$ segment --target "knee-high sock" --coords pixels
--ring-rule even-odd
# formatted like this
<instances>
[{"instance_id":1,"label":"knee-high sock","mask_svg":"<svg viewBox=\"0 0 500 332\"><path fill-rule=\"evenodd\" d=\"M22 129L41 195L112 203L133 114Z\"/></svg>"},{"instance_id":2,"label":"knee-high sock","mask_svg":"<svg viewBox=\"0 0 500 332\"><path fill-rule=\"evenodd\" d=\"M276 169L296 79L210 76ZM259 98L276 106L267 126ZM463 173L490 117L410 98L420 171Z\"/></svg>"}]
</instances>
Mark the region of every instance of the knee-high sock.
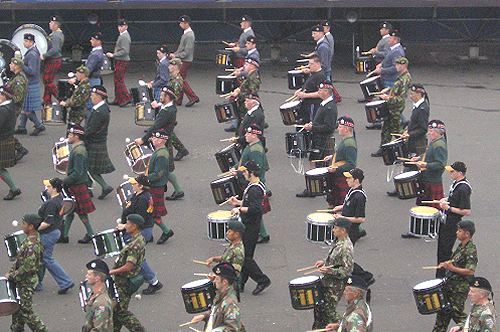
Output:
<instances>
[{"instance_id":1,"label":"knee-high sock","mask_svg":"<svg viewBox=\"0 0 500 332\"><path fill-rule=\"evenodd\" d=\"M69 231L72 223L74 219L74 213L67 214L64 220L64 226L63 235L64 237L68 237Z\"/></svg>"},{"instance_id":2,"label":"knee-high sock","mask_svg":"<svg viewBox=\"0 0 500 332\"><path fill-rule=\"evenodd\" d=\"M8 169L2 168L4 169L0 169L0 178L2 178L4 182L8 185L10 190L14 191L18 189L15 184L10 174L7 170Z\"/></svg>"},{"instance_id":3,"label":"knee-high sock","mask_svg":"<svg viewBox=\"0 0 500 332\"><path fill-rule=\"evenodd\" d=\"M173 185L175 193L176 192L181 192L183 191L178 182L177 179L176 175L172 172L170 172L168 176L168 181Z\"/></svg>"},{"instance_id":4,"label":"knee-high sock","mask_svg":"<svg viewBox=\"0 0 500 332\"><path fill-rule=\"evenodd\" d=\"M93 179L101 186L102 190L106 189L111 186L107 183L106 182L102 176L103 175L97 174L95 174L91 172L90 174Z\"/></svg>"},{"instance_id":5,"label":"knee-high sock","mask_svg":"<svg viewBox=\"0 0 500 332\"><path fill-rule=\"evenodd\" d=\"M159 226L162 231L166 234L170 232L172 230L164 223L163 223L160 217L155 217L154 220L157 226Z\"/></svg>"},{"instance_id":6,"label":"knee-high sock","mask_svg":"<svg viewBox=\"0 0 500 332\"><path fill-rule=\"evenodd\" d=\"M80 220L82 221L85 227L87 234L87 235L91 236L95 233L94 232L91 225L87 214L82 214L84 215L79 215Z\"/></svg>"}]
</instances>

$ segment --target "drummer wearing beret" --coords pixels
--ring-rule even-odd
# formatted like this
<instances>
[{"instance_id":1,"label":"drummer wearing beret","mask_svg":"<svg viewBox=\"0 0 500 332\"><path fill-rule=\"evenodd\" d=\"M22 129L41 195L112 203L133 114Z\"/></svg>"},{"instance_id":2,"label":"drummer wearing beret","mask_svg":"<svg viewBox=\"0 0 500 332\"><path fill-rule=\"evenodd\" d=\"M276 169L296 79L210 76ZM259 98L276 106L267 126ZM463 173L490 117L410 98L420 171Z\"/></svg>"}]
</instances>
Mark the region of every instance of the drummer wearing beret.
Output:
<instances>
[{"instance_id":1,"label":"drummer wearing beret","mask_svg":"<svg viewBox=\"0 0 500 332\"><path fill-rule=\"evenodd\" d=\"M327 81L332 81L332 72L331 65L333 53L332 48L328 41L325 37L325 33L324 28L321 23L312 27L311 30L312 37L316 44L314 52L308 54L303 56L310 59L313 55L317 55L320 59L321 67L324 73L325 77ZM304 72L309 74L309 69L305 68Z\"/></svg>"},{"instance_id":2,"label":"drummer wearing beret","mask_svg":"<svg viewBox=\"0 0 500 332\"><path fill-rule=\"evenodd\" d=\"M478 261L477 250L476 245L473 243L472 238L475 232L475 223L469 220L463 220L458 223L458 227L456 233L459 243L449 260L438 265L438 268L445 270L445 274L446 282L442 290L445 297L450 303L449 310L440 310L437 314L433 332L446 332L449 324L452 318L458 324L463 326L466 320L467 316L464 311L465 304L469 290L469 283L473 280Z\"/></svg>"},{"instance_id":3,"label":"drummer wearing beret","mask_svg":"<svg viewBox=\"0 0 500 332\"><path fill-rule=\"evenodd\" d=\"M390 51L389 39L390 35L388 34L392 31L393 27L391 23L385 21L379 24L379 31L381 38L378 42L376 46L365 53L372 54L374 59L378 63L382 62L386 55Z\"/></svg>"},{"instance_id":4,"label":"drummer wearing beret","mask_svg":"<svg viewBox=\"0 0 500 332\"><path fill-rule=\"evenodd\" d=\"M405 52L400 42L401 38L400 34L398 30L392 30L389 34L389 38L388 42L389 46L389 49L382 62L377 65L374 73L381 76L382 82L384 88L391 88L396 80L398 75L398 72L396 66L396 60L402 57L405 57Z\"/></svg>"},{"instance_id":5,"label":"drummer wearing beret","mask_svg":"<svg viewBox=\"0 0 500 332\"><path fill-rule=\"evenodd\" d=\"M71 97L66 100L60 101L60 105L63 107L69 108L67 122L79 124L84 120L87 108L87 104L89 100L91 92L91 88L88 77L89 75L89 70L86 66L80 65L76 70L76 78L69 79L68 83L76 85L76 89L72 93Z\"/></svg>"},{"instance_id":6,"label":"drummer wearing beret","mask_svg":"<svg viewBox=\"0 0 500 332\"><path fill-rule=\"evenodd\" d=\"M243 149L247 144L245 137L246 131L251 125L255 125L260 128L264 128L265 122L265 118L264 111L261 105L260 99L258 95L250 93L245 96L245 107L247 110L237 130L238 136L234 141L240 145Z\"/></svg>"},{"instance_id":7,"label":"drummer wearing beret","mask_svg":"<svg viewBox=\"0 0 500 332\"><path fill-rule=\"evenodd\" d=\"M86 278L87 284L91 286L92 291L85 305L85 311L86 313L84 326L82 328L82 332L92 332L94 331L113 332L113 311L112 304L106 284L106 281L109 277L109 267L102 259L95 259L86 264L87 271L86 274Z\"/></svg>"},{"instance_id":8,"label":"drummer wearing beret","mask_svg":"<svg viewBox=\"0 0 500 332\"><path fill-rule=\"evenodd\" d=\"M167 55L168 55L167 46L165 45L161 45L156 48L157 65L157 69L155 79L147 83L148 88L153 89L153 94L154 100L160 101L161 88L168 85L169 77L169 61Z\"/></svg>"},{"instance_id":9,"label":"drummer wearing beret","mask_svg":"<svg viewBox=\"0 0 500 332\"><path fill-rule=\"evenodd\" d=\"M248 51L246 57L245 55L245 60L248 59L252 59L260 63L261 62L259 50L256 47L257 40L255 36L249 36L246 41L245 46L246 50ZM245 77L249 74L243 69L245 68L241 67L234 70L232 75L233 75L237 77Z\"/></svg>"},{"instance_id":10,"label":"drummer wearing beret","mask_svg":"<svg viewBox=\"0 0 500 332\"><path fill-rule=\"evenodd\" d=\"M89 71L89 81L91 88L99 85L103 85L101 77L101 69L103 66L106 59L102 48L103 36L101 32L96 32L90 37L90 42L92 49L87 58L85 65Z\"/></svg>"},{"instance_id":11,"label":"drummer wearing beret","mask_svg":"<svg viewBox=\"0 0 500 332\"><path fill-rule=\"evenodd\" d=\"M42 263L43 248L38 231L40 225L43 220L36 214L25 214L22 219L21 228L27 238L21 245L17 254L15 263L5 276L9 280L16 283L18 291L20 309L12 315L12 323L10 327L12 331L24 331L24 326L27 325L33 331L47 332L47 328L33 309L33 293L38 281L38 275L39 269Z\"/></svg>"},{"instance_id":12,"label":"drummer wearing beret","mask_svg":"<svg viewBox=\"0 0 500 332\"><path fill-rule=\"evenodd\" d=\"M24 65L23 61L20 57L14 56L11 60L9 67L13 75L6 84L12 91L12 101L14 105L15 111L15 116L14 127L17 120L23 109L25 99L27 91L28 80L23 70ZM15 142L16 158L16 162L20 161L29 151L24 147L22 145L18 139L14 137Z\"/></svg>"},{"instance_id":13,"label":"drummer wearing beret","mask_svg":"<svg viewBox=\"0 0 500 332\"><path fill-rule=\"evenodd\" d=\"M465 322L450 329L450 332L468 331L475 332L492 332L496 331L496 311L493 299L493 293L491 284L485 277L475 277L473 281L471 282L468 296L472 304L472 309Z\"/></svg>"},{"instance_id":14,"label":"drummer wearing beret","mask_svg":"<svg viewBox=\"0 0 500 332\"><path fill-rule=\"evenodd\" d=\"M51 32L48 37L48 44L47 53L40 55L40 59L44 61L43 83L45 87L43 98L44 105L50 105L52 101L52 96L59 99L57 86L54 81L56 75L62 66L62 49L64 42L64 35L61 29L62 21L58 15L50 16L49 25Z\"/></svg>"},{"instance_id":15,"label":"drummer wearing beret","mask_svg":"<svg viewBox=\"0 0 500 332\"><path fill-rule=\"evenodd\" d=\"M252 18L248 15L242 15L240 22L240 27L242 31L239 38L238 42L228 43L228 45L235 54L233 62L235 67L238 68L243 67L246 57L248 53L248 49L246 47L246 42L248 38L256 35L252 29Z\"/></svg>"}]
</instances>

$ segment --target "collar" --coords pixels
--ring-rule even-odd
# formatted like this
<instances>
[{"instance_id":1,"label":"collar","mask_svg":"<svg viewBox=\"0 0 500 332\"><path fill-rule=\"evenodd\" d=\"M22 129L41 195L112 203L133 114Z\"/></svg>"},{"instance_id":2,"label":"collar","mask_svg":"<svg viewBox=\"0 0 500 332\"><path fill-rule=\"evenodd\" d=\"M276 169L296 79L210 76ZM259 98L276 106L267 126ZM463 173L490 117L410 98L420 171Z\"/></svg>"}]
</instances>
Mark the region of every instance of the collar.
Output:
<instances>
[{"instance_id":1,"label":"collar","mask_svg":"<svg viewBox=\"0 0 500 332\"><path fill-rule=\"evenodd\" d=\"M253 53L258 50L255 48L251 49L248 49L248 54L247 52L248 55Z\"/></svg>"},{"instance_id":2,"label":"collar","mask_svg":"<svg viewBox=\"0 0 500 332\"><path fill-rule=\"evenodd\" d=\"M247 28L243 30L243 32L247 32L253 29L250 27Z\"/></svg>"},{"instance_id":3,"label":"collar","mask_svg":"<svg viewBox=\"0 0 500 332\"><path fill-rule=\"evenodd\" d=\"M192 28L190 27L186 29L183 31L183 34L185 34L189 32L192 32Z\"/></svg>"},{"instance_id":4,"label":"collar","mask_svg":"<svg viewBox=\"0 0 500 332\"><path fill-rule=\"evenodd\" d=\"M161 58L159 62L164 62L167 58L167 56L165 56Z\"/></svg>"},{"instance_id":5,"label":"collar","mask_svg":"<svg viewBox=\"0 0 500 332\"><path fill-rule=\"evenodd\" d=\"M382 35L382 39L384 39L390 37L390 36L391 35L387 34L383 36Z\"/></svg>"},{"instance_id":6,"label":"collar","mask_svg":"<svg viewBox=\"0 0 500 332\"><path fill-rule=\"evenodd\" d=\"M105 104L105 100L102 100L102 101L95 105L93 107L94 110L98 109L100 107Z\"/></svg>"},{"instance_id":7,"label":"collar","mask_svg":"<svg viewBox=\"0 0 500 332\"><path fill-rule=\"evenodd\" d=\"M331 35L331 34L330 30L329 32L327 32L326 31L325 36L327 35Z\"/></svg>"},{"instance_id":8,"label":"collar","mask_svg":"<svg viewBox=\"0 0 500 332\"><path fill-rule=\"evenodd\" d=\"M321 106L324 106L328 103L333 100L333 95L330 96L326 99L321 102Z\"/></svg>"},{"instance_id":9,"label":"collar","mask_svg":"<svg viewBox=\"0 0 500 332\"><path fill-rule=\"evenodd\" d=\"M5 101L1 103L0 102L0 106L2 106L10 104L12 101L13 100L7 100Z\"/></svg>"},{"instance_id":10,"label":"collar","mask_svg":"<svg viewBox=\"0 0 500 332\"><path fill-rule=\"evenodd\" d=\"M98 46L93 48L92 47L92 51L98 50L101 49L102 51L102 46Z\"/></svg>"},{"instance_id":11,"label":"collar","mask_svg":"<svg viewBox=\"0 0 500 332\"><path fill-rule=\"evenodd\" d=\"M161 108L163 109L168 107L173 106L173 101L172 101L168 103L163 105L162 106Z\"/></svg>"},{"instance_id":12,"label":"collar","mask_svg":"<svg viewBox=\"0 0 500 332\"><path fill-rule=\"evenodd\" d=\"M258 102L258 104L246 112L250 115L252 115L253 112L259 108L260 104Z\"/></svg>"},{"instance_id":13,"label":"collar","mask_svg":"<svg viewBox=\"0 0 500 332\"><path fill-rule=\"evenodd\" d=\"M425 100L425 98L421 98L421 99L414 103L414 108L418 108Z\"/></svg>"},{"instance_id":14,"label":"collar","mask_svg":"<svg viewBox=\"0 0 500 332\"><path fill-rule=\"evenodd\" d=\"M398 43L390 47L391 50L395 49L395 48L400 46L402 44Z\"/></svg>"},{"instance_id":15,"label":"collar","mask_svg":"<svg viewBox=\"0 0 500 332\"><path fill-rule=\"evenodd\" d=\"M317 45L319 45L325 38L325 36L324 36L317 41Z\"/></svg>"},{"instance_id":16,"label":"collar","mask_svg":"<svg viewBox=\"0 0 500 332\"><path fill-rule=\"evenodd\" d=\"M127 33L128 30L126 30L120 33L120 35L122 35L126 33Z\"/></svg>"}]
</instances>

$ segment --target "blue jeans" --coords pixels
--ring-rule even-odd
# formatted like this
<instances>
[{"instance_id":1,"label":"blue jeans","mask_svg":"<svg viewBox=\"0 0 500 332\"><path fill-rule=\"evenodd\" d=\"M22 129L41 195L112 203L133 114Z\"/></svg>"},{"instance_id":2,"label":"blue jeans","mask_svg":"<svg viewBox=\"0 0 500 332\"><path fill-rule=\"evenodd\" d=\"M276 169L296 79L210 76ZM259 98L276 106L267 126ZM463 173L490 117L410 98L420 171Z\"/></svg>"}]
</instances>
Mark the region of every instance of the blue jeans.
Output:
<instances>
[{"instance_id":1,"label":"blue jeans","mask_svg":"<svg viewBox=\"0 0 500 332\"><path fill-rule=\"evenodd\" d=\"M153 284L157 282L158 280L156 274L151 268L148 263L146 259L145 259L141 267L141 273L143 276L145 281L149 284ZM146 242L152 239L153 233L153 227L149 227L141 230L141 234L144 238ZM130 235L125 233L124 238L127 243L130 239Z\"/></svg>"},{"instance_id":2,"label":"blue jeans","mask_svg":"<svg viewBox=\"0 0 500 332\"><path fill-rule=\"evenodd\" d=\"M155 101L159 102L160 100L161 89L159 88L153 88L153 97Z\"/></svg>"},{"instance_id":3,"label":"blue jeans","mask_svg":"<svg viewBox=\"0 0 500 332\"><path fill-rule=\"evenodd\" d=\"M48 233L40 234L41 242L44 247L43 255L42 259L45 266L56 282L60 289L64 289L70 287L73 283L70 277L53 257L53 253L54 247L61 234L59 229L55 229ZM38 281L41 286L43 277Z\"/></svg>"},{"instance_id":4,"label":"blue jeans","mask_svg":"<svg viewBox=\"0 0 500 332\"><path fill-rule=\"evenodd\" d=\"M21 128L25 129L26 127L27 122L28 118L31 122L33 122L35 128L42 128L44 127L42 123L38 118L35 112L22 112L20 115L19 119L19 123L18 127Z\"/></svg>"}]
</instances>

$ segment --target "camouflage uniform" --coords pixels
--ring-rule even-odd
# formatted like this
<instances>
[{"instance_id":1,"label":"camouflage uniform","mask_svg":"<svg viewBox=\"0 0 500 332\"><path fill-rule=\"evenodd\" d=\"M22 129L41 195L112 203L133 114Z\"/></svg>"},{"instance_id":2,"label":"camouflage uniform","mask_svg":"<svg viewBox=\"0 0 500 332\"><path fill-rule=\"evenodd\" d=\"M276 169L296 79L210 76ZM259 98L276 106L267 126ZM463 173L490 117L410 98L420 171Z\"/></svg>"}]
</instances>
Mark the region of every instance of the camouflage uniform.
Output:
<instances>
[{"instance_id":1,"label":"camouflage uniform","mask_svg":"<svg viewBox=\"0 0 500 332\"><path fill-rule=\"evenodd\" d=\"M337 332L365 332L371 330L371 314L370 309L368 305L363 298L358 298L348 304L346 311L341 319L339 328Z\"/></svg>"},{"instance_id":2,"label":"camouflage uniform","mask_svg":"<svg viewBox=\"0 0 500 332\"><path fill-rule=\"evenodd\" d=\"M222 293L217 293L214 299L212 308L210 312L205 313L205 321L207 321L206 331L211 331L215 330L219 332L244 332L246 331L241 321L240 308L239 308L235 290L230 286Z\"/></svg>"},{"instance_id":3,"label":"camouflage uniform","mask_svg":"<svg viewBox=\"0 0 500 332\"><path fill-rule=\"evenodd\" d=\"M405 106L405 101L407 94L409 88L411 83L411 76L409 72L404 73L399 75L396 81L390 91L390 98L387 102L389 110L389 115L388 119L384 120L383 123L381 137L381 145L385 144L391 141L391 133L401 133L401 129L400 120L401 114L404 110Z\"/></svg>"},{"instance_id":4,"label":"camouflage uniform","mask_svg":"<svg viewBox=\"0 0 500 332\"><path fill-rule=\"evenodd\" d=\"M336 322L341 318L336 311L336 307L342 296L348 276L353 272L353 245L348 236L344 239L339 239L330 250L323 266L332 266L322 279L324 298L324 304L314 307L314 318L313 329L324 328L327 324Z\"/></svg>"},{"instance_id":5,"label":"camouflage uniform","mask_svg":"<svg viewBox=\"0 0 500 332\"><path fill-rule=\"evenodd\" d=\"M124 326L130 331L139 332L145 330L139 321L128 308L133 293L130 292L128 287L129 279L135 277L140 274L141 268L145 258L145 241L142 235L139 233L121 250L113 269L119 268L129 262L134 263L134 268L129 272L122 274L117 274L114 278L120 300L115 307L113 311L113 331L118 332Z\"/></svg>"},{"instance_id":6,"label":"camouflage uniform","mask_svg":"<svg viewBox=\"0 0 500 332\"><path fill-rule=\"evenodd\" d=\"M231 244L225 249L221 258L221 262L226 262L232 265L235 270L237 271L237 276L240 273L243 265L245 251L243 243L240 241L239 243L235 244Z\"/></svg>"},{"instance_id":7,"label":"camouflage uniform","mask_svg":"<svg viewBox=\"0 0 500 332\"><path fill-rule=\"evenodd\" d=\"M80 82L70 98L65 101L67 108L72 108L70 109L67 121L75 123L80 124L85 117L85 113L87 105L90 95L90 84L88 79L87 79Z\"/></svg>"},{"instance_id":8,"label":"camouflage uniform","mask_svg":"<svg viewBox=\"0 0 500 332\"><path fill-rule=\"evenodd\" d=\"M467 317L464 311L465 302L467 298L469 287L469 283L473 278L472 276L468 277L462 276L447 270L445 275L447 281L443 289L443 293L450 303L451 307L449 310L442 310L438 312L433 332L446 332L451 319L452 319L458 324L463 324ZM464 247L461 243L458 245L451 258L454 266L461 268L465 268L474 271L476 270L478 260L476 247L471 239Z\"/></svg>"},{"instance_id":9,"label":"camouflage uniform","mask_svg":"<svg viewBox=\"0 0 500 332\"><path fill-rule=\"evenodd\" d=\"M12 100L15 106L15 112L16 120L22 111L24 103L25 98L27 94L27 85L28 81L26 76L24 72L20 71L19 73L13 75L13 77L8 81L7 86L11 88L13 92L13 96ZM16 151L22 148L22 146L18 139L14 136L15 143L15 147Z\"/></svg>"},{"instance_id":10,"label":"camouflage uniform","mask_svg":"<svg viewBox=\"0 0 500 332\"><path fill-rule=\"evenodd\" d=\"M459 325L462 327L462 331L467 332L496 332L496 312L494 304L491 302L489 302L485 305L478 305L476 304L472 306L471 312L468 317L466 322L462 325Z\"/></svg>"},{"instance_id":11,"label":"camouflage uniform","mask_svg":"<svg viewBox=\"0 0 500 332\"><path fill-rule=\"evenodd\" d=\"M179 99L181 94L183 90L182 88L183 86L183 79L180 75L176 77L171 76L168 82L167 86L171 88L173 90L176 97L174 101L175 103ZM173 131L172 133L170 141L170 142L174 148L178 151L182 151L186 150L185 146L183 144L179 139Z\"/></svg>"},{"instance_id":12,"label":"camouflage uniform","mask_svg":"<svg viewBox=\"0 0 500 332\"><path fill-rule=\"evenodd\" d=\"M34 313L32 305L32 298L35 286L38 284L38 274L42 261L43 248L38 232L36 235L28 237L22 244L19 250L17 257L16 262L9 271L9 280L13 281L16 283L20 300L20 310L12 315L12 320L11 331L19 332L24 330L24 325L27 324L32 331L41 332L47 331L47 329L37 314Z\"/></svg>"},{"instance_id":13,"label":"camouflage uniform","mask_svg":"<svg viewBox=\"0 0 500 332\"><path fill-rule=\"evenodd\" d=\"M245 103L245 96L248 94L257 94L260 88L261 80L259 76L258 71L255 71L251 73L244 79L239 88L240 92L236 100L238 116L241 120L248 111L245 106L244 101Z\"/></svg>"},{"instance_id":14,"label":"camouflage uniform","mask_svg":"<svg viewBox=\"0 0 500 332\"><path fill-rule=\"evenodd\" d=\"M95 294L93 292L89 299L85 308L86 314L86 320L85 324L82 328L82 332L113 332L113 315L112 302L105 288L102 292Z\"/></svg>"}]
</instances>

